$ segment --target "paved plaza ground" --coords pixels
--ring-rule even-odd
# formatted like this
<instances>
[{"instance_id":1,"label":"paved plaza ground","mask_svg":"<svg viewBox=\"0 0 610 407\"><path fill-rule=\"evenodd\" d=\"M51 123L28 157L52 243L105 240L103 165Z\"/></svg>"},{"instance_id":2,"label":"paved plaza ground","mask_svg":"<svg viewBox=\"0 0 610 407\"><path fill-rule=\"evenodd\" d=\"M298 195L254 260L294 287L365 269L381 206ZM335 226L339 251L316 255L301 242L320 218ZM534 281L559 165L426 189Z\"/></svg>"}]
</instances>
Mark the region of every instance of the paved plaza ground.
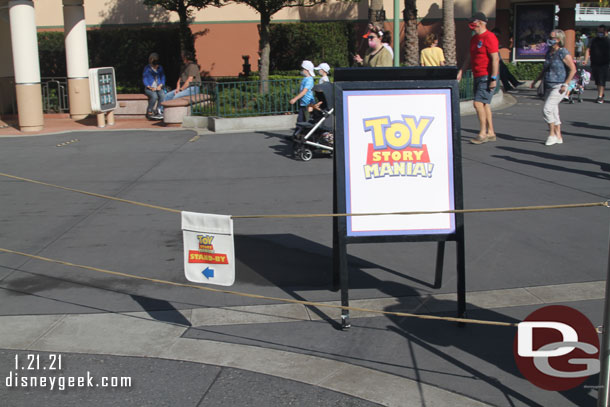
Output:
<instances>
[{"instance_id":1,"label":"paved plaza ground","mask_svg":"<svg viewBox=\"0 0 610 407\"><path fill-rule=\"evenodd\" d=\"M352 328L340 331L338 310L248 298L125 278L4 253L0 255L0 395L11 406L149 405L212 406L444 406L592 406L596 404L598 375L571 391L553 392L534 387L517 369L513 355L514 327L468 325L352 312ZM315 213L332 213L332 159L324 156L305 162L294 160L288 130L222 134L181 129L81 131L22 137L0 137L0 172L50 183L178 210L235 215ZM518 322L543 305L564 304L583 312L595 326L602 325L610 219L607 207L465 215L467 317L494 321ZM596 105L594 91L586 91L583 103L560 105L565 144L545 147L547 128L541 116L542 102L528 89L513 93L516 103L493 113L498 141L476 146L467 142L479 132L475 115L461 117L462 157L465 209L600 202L610 197L610 103ZM0 176L0 248L146 277L185 283L179 214L89 196ZM268 296L322 302L338 302L340 294L331 290L332 222L328 219L235 219L236 282L232 290ZM436 244L423 242L349 245L351 305L373 309L454 316L456 308L455 244L447 243L443 287L433 289ZM87 376L131 378L131 387L60 389L7 387L8 376ZM40 357L42 366L32 371L19 368L33 355ZM48 361L62 355L63 369L50 373Z\"/></svg>"}]
</instances>

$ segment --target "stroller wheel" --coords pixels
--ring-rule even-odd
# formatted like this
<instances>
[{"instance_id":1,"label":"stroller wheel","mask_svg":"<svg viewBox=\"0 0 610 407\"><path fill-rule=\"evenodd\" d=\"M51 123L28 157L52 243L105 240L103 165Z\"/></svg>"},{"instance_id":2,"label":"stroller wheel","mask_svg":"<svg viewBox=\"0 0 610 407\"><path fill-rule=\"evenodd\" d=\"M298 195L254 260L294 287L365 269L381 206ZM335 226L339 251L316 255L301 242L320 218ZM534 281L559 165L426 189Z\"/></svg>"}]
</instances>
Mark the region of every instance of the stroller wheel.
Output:
<instances>
[{"instance_id":1,"label":"stroller wheel","mask_svg":"<svg viewBox=\"0 0 610 407\"><path fill-rule=\"evenodd\" d=\"M311 160L313 156L313 152L310 149L306 148L302 148L300 152L300 157L303 161L307 161Z\"/></svg>"}]
</instances>

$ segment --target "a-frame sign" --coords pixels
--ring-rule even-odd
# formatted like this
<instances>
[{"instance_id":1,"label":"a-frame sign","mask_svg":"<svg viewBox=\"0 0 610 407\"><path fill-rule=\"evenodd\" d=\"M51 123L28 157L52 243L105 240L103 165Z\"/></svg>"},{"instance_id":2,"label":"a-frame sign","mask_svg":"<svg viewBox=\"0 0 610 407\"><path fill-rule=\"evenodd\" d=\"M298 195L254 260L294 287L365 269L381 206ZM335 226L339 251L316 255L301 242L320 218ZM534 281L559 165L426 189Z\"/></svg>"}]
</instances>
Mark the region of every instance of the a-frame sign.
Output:
<instances>
[{"instance_id":1,"label":"a-frame sign","mask_svg":"<svg viewBox=\"0 0 610 407\"><path fill-rule=\"evenodd\" d=\"M388 213L419 211L445 211L463 208L460 134L459 91L455 67L437 68L370 68L336 69L335 74L334 95L336 116L335 129L334 209L337 214ZM438 241L435 288L441 285L445 241L455 241L457 250L457 313L460 317L465 315L465 258L463 213L413 215L351 216L333 218L333 284L335 289L341 289L341 305L349 306L347 243ZM349 328L349 310L342 310L342 327Z\"/></svg>"}]
</instances>

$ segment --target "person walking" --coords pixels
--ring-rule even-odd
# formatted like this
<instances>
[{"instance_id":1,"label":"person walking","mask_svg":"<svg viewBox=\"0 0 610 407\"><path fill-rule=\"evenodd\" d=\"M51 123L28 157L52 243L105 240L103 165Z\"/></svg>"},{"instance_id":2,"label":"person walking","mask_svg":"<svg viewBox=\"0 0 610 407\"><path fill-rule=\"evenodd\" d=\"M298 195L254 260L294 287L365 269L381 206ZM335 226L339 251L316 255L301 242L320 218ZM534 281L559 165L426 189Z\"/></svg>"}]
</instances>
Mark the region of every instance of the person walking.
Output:
<instances>
[{"instance_id":1,"label":"person walking","mask_svg":"<svg viewBox=\"0 0 610 407\"><path fill-rule=\"evenodd\" d=\"M598 27L596 37L591 40L590 45L586 52L585 59L585 65L587 65L590 59L591 65L591 72L597 86L598 96L596 100L597 103L604 103L604 92L608 74L608 70L610 66L610 40L607 35L607 29L603 24Z\"/></svg>"},{"instance_id":2,"label":"person walking","mask_svg":"<svg viewBox=\"0 0 610 407\"><path fill-rule=\"evenodd\" d=\"M559 115L559 104L566 96L569 84L576 72L576 68L572 57L565 47L565 33L559 29L554 29L550 34L547 43L549 49L546 54L542 72L535 81L530 85L532 89L539 80L544 80L545 98L545 102L543 108L543 115L544 119L549 126L549 135L544 145L550 146L556 144L562 144L563 142L560 126L561 123Z\"/></svg>"},{"instance_id":3,"label":"person walking","mask_svg":"<svg viewBox=\"0 0 610 407\"><path fill-rule=\"evenodd\" d=\"M460 81L464 70L470 63L474 79L474 100L473 104L479 120L480 126L480 131L477 137L469 141L474 144L481 144L487 142L497 140L493 126L492 113L490 106L491 101L496 88L499 71L498 41L496 37L491 31L487 30L487 18L483 12L476 12L470 19L469 27L474 33L470 41L470 52L458 72L456 80Z\"/></svg>"},{"instance_id":4,"label":"person walking","mask_svg":"<svg viewBox=\"0 0 610 407\"><path fill-rule=\"evenodd\" d=\"M420 53L420 66L445 66L445 59L444 54L442 48L438 47L438 37L433 33L429 33L425 39L425 43L426 47Z\"/></svg>"},{"instance_id":5,"label":"person walking","mask_svg":"<svg viewBox=\"0 0 610 407\"><path fill-rule=\"evenodd\" d=\"M500 57L499 59L499 77L504 89L507 92L512 91L521 85L526 83L520 81L511 73L506 65ZM499 41L500 31L497 27L491 30Z\"/></svg>"}]
</instances>

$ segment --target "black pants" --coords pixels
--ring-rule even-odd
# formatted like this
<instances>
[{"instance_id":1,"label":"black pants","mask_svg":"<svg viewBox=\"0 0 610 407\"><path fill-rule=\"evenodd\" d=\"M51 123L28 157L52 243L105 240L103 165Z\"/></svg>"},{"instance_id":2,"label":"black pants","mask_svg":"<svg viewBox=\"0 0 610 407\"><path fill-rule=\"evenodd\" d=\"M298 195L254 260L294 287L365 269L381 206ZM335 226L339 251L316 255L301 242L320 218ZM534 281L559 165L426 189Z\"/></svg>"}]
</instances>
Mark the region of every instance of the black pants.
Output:
<instances>
[{"instance_id":1,"label":"black pants","mask_svg":"<svg viewBox=\"0 0 610 407\"><path fill-rule=\"evenodd\" d=\"M513 88L518 86L520 82L513 76L506 66L501 58L500 58L499 62L500 78L501 81L505 90L509 90Z\"/></svg>"}]
</instances>

